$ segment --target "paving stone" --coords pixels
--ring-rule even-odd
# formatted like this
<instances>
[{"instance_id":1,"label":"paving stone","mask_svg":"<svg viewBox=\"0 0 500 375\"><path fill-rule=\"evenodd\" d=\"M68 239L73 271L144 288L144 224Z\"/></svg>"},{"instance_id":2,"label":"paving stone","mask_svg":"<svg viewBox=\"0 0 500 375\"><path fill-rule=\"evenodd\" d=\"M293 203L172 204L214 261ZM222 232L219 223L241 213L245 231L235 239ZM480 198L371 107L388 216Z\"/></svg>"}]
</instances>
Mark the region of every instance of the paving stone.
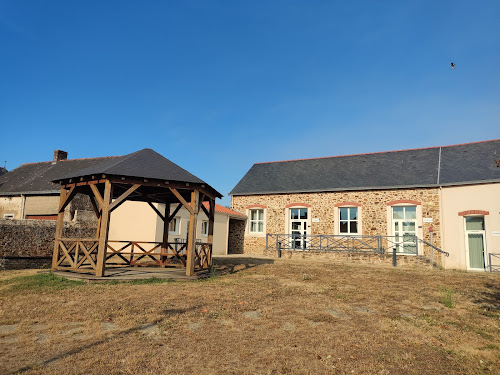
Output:
<instances>
[{"instance_id":1,"label":"paving stone","mask_svg":"<svg viewBox=\"0 0 500 375\"><path fill-rule=\"evenodd\" d=\"M257 311L247 311L242 314L245 318L254 319L259 319L261 318L261 314Z\"/></svg>"},{"instance_id":2,"label":"paving stone","mask_svg":"<svg viewBox=\"0 0 500 375\"><path fill-rule=\"evenodd\" d=\"M75 327L77 328L72 328L68 330L62 332L63 335L76 335L82 333L83 329L82 327Z\"/></svg>"},{"instance_id":3,"label":"paving stone","mask_svg":"<svg viewBox=\"0 0 500 375\"><path fill-rule=\"evenodd\" d=\"M308 321L308 324L312 327L316 327L323 324L322 322L310 321Z\"/></svg>"},{"instance_id":4,"label":"paving stone","mask_svg":"<svg viewBox=\"0 0 500 375\"><path fill-rule=\"evenodd\" d=\"M0 338L0 343L9 344L14 343L18 341L18 337L15 335L11 335L6 337Z\"/></svg>"},{"instance_id":5,"label":"paving stone","mask_svg":"<svg viewBox=\"0 0 500 375\"><path fill-rule=\"evenodd\" d=\"M30 330L37 332L49 329L49 325L47 324L35 324L30 327Z\"/></svg>"},{"instance_id":6,"label":"paving stone","mask_svg":"<svg viewBox=\"0 0 500 375\"><path fill-rule=\"evenodd\" d=\"M12 333L17 329L18 325L19 324L14 324L10 325L0 325L0 334L8 334Z\"/></svg>"},{"instance_id":7,"label":"paving stone","mask_svg":"<svg viewBox=\"0 0 500 375\"><path fill-rule=\"evenodd\" d=\"M157 324L152 323L152 324L141 325L138 330L143 333L146 334L150 335L159 334L159 328Z\"/></svg>"},{"instance_id":8,"label":"paving stone","mask_svg":"<svg viewBox=\"0 0 500 375\"><path fill-rule=\"evenodd\" d=\"M108 332L115 331L119 330L119 327L115 324L111 322L102 322L101 325L102 330Z\"/></svg>"},{"instance_id":9,"label":"paving stone","mask_svg":"<svg viewBox=\"0 0 500 375\"><path fill-rule=\"evenodd\" d=\"M366 306L357 306L353 308L355 309L354 310L358 312L371 314L375 314L377 312Z\"/></svg>"},{"instance_id":10,"label":"paving stone","mask_svg":"<svg viewBox=\"0 0 500 375\"><path fill-rule=\"evenodd\" d=\"M332 316L336 318L345 319L349 318L348 317L347 315L341 312L334 309L329 308L325 308L324 311Z\"/></svg>"},{"instance_id":11,"label":"paving stone","mask_svg":"<svg viewBox=\"0 0 500 375\"><path fill-rule=\"evenodd\" d=\"M415 319L416 317L415 315L407 313L402 313L399 315L403 318L410 319Z\"/></svg>"},{"instance_id":12,"label":"paving stone","mask_svg":"<svg viewBox=\"0 0 500 375\"><path fill-rule=\"evenodd\" d=\"M44 343L50 341L50 339L49 335L45 334L38 334L36 337L35 342L38 343Z\"/></svg>"},{"instance_id":13,"label":"paving stone","mask_svg":"<svg viewBox=\"0 0 500 375\"><path fill-rule=\"evenodd\" d=\"M200 328L202 327L202 323L200 322L193 322L195 323L190 323L188 326L189 329L193 331L195 331Z\"/></svg>"}]
</instances>

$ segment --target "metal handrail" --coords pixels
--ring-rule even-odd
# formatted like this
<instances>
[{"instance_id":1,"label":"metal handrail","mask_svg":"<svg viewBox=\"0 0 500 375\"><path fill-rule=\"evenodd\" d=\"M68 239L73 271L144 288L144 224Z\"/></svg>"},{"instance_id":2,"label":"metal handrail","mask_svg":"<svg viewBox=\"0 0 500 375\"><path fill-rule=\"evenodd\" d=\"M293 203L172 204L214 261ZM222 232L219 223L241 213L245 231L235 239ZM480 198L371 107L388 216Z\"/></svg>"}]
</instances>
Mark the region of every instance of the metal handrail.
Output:
<instances>
[{"instance_id":1,"label":"metal handrail","mask_svg":"<svg viewBox=\"0 0 500 375\"><path fill-rule=\"evenodd\" d=\"M500 253L490 253L488 254L489 260L489 266L490 272L500 272L500 264L496 265L493 265L492 262L492 257L497 258L500 260Z\"/></svg>"},{"instance_id":2,"label":"metal handrail","mask_svg":"<svg viewBox=\"0 0 500 375\"><path fill-rule=\"evenodd\" d=\"M449 252L447 252L441 249L426 241L418 238L418 242L419 241L427 245L440 253L444 254L447 257L449 257Z\"/></svg>"}]
</instances>

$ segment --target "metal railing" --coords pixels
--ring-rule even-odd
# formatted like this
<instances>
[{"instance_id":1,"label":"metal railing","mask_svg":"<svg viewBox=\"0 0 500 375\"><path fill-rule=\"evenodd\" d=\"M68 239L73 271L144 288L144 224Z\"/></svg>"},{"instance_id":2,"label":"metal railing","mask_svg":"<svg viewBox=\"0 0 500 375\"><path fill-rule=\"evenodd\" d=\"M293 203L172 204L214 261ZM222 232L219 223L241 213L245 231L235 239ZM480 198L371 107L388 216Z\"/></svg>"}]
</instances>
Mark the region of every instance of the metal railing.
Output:
<instances>
[{"instance_id":1,"label":"metal railing","mask_svg":"<svg viewBox=\"0 0 500 375\"><path fill-rule=\"evenodd\" d=\"M449 257L449 254L430 243L415 236L410 235L402 236L381 236L359 235L315 235L293 234L266 234L266 250L273 249L278 251L285 250L294 250L305 251L314 250L380 254L391 253L396 249L396 253L403 255L416 255L424 253L424 246L429 246L431 254L436 251ZM418 250L421 246L421 251Z\"/></svg>"},{"instance_id":2,"label":"metal railing","mask_svg":"<svg viewBox=\"0 0 500 375\"><path fill-rule=\"evenodd\" d=\"M490 253L488 254L489 262L489 268L490 272L500 272L500 253ZM495 265L494 263L495 261Z\"/></svg>"}]
</instances>

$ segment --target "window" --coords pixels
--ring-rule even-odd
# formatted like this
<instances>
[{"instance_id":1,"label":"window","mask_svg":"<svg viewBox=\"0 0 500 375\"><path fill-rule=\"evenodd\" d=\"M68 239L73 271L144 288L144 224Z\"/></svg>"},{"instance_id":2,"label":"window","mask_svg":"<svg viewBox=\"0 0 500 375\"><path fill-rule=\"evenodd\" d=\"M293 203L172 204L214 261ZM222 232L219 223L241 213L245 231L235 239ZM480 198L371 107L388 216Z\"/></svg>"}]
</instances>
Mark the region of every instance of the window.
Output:
<instances>
[{"instance_id":1,"label":"window","mask_svg":"<svg viewBox=\"0 0 500 375\"><path fill-rule=\"evenodd\" d=\"M5 219L14 219L14 214L4 214L3 217Z\"/></svg>"},{"instance_id":2,"label":"window","mask_svg":"<svg viewBox=\"0 0 500 375\"><path fill-rule=\"evenodd\" d=\"M358 234L358 207L339 207L339 234Z\"/></svg>"},{"instance_id":3,"label":"window","mask_svg":"<svg viewBox=\"0 0 500 375\"><path fill-rule=\"evenodd\" d=\"M208 236L208 221L202 221L201 230L201 235L205 237Z\"/></svg>"},{"instance_id":4,"label":"window","mask_svg":"<svg viewBox=\"0 0 500 375\"><path fill-rule=\"evenodd\" d=\"M249 232L252 233L264 233L264 210L262 209L251 209L250 212Z\"/></svg>"},{"instance_id":5,"label":"window","mask_svg":"<svg viewBox=\"0 0 500 375\"><path fill-rule=\"evenodd\" d=\"M395 241L397 244L397 251L402 253L417 254L417 246L416 242L417 228L417 221L416 206L395 206L392 208L393 228L393 234L395 237Z\"/></svg>"},{"instance_id":6,"label":"window","mask_svg":"<svg viewBox=\"0 0 500 375\"><path fill-rule=\"evenodd\" d=\"M169 224L169 233L172 234L179 234L179 221L180 221L178 217L176 217L172 219Z\"/></svg>"}]
</instances>

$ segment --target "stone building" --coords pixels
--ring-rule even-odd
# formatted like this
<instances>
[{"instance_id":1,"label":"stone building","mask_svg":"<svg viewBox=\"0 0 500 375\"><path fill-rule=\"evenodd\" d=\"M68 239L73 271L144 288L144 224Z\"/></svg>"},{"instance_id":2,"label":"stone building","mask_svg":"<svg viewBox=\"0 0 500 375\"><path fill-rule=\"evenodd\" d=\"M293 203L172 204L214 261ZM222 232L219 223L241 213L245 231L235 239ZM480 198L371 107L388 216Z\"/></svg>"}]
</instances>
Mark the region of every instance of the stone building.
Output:
<instances>
[{"instance_id":1,"label":"stone building","mask_svg":"<svg viewBox=\"0 0 500 375\"><path fill-rule=\"evenodd\" d=\"M500 139L466 144L387 152L260 163L255 163L231 192L231 205L234 210L246 213L248 218L243 234L244 252L261 254L266 247L276 249L277 243L285 248L301 251L321 249L321 246L338 250L362 246L366 249L395 249L399 254L429 256L431 252L442 250L450 254L443 262L444 267L474 270L488 269L490 256L500 252Z\"/></svg>"}]
</instances>

